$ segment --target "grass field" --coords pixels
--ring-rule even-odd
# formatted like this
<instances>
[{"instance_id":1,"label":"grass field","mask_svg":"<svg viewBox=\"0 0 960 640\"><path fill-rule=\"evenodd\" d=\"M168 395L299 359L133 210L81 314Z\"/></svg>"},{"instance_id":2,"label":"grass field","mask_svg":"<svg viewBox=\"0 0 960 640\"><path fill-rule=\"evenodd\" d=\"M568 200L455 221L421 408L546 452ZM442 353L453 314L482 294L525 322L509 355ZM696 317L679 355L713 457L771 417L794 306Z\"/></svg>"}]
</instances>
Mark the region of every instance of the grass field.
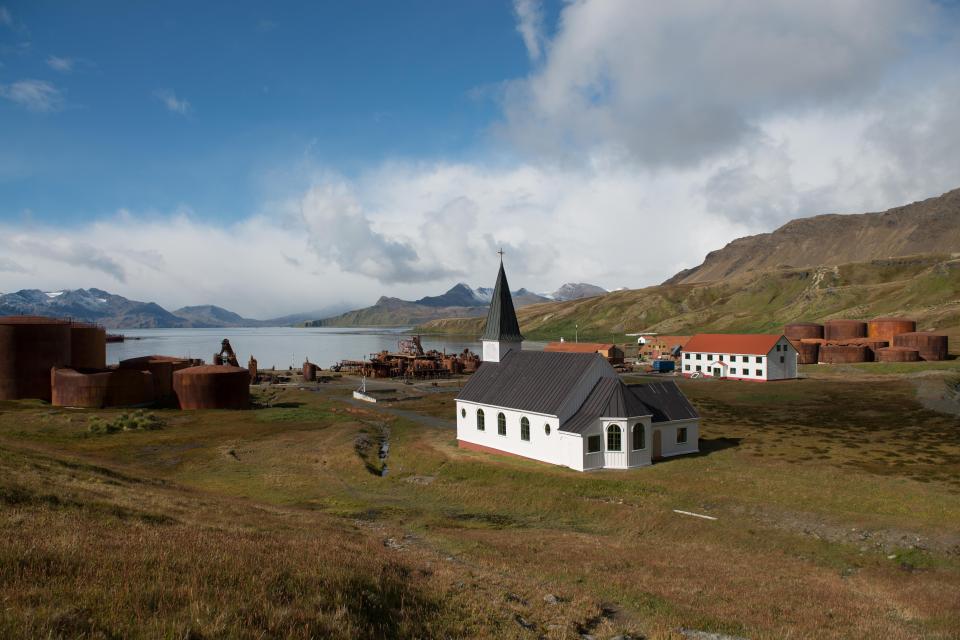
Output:
<instances>
[{"instance_id":1,"label":"grass field","mask_svg":"<svg viewBox=\"0 0 960 640\"><path fill-rule=\"evenodd\" d=\"M274 389L258 393L264 408L242 412L152 412L149 427L110 432L90 425L114 424L123 412L55 409L35 402L0 403L0 636L116 638L429 637L605 638L624 633L652 638L680 637L679 628L721 632L752 638L958 638L960 630L960 419L943 404L928 409L921 396L941 387L948 403L956 371L858 371L820 370L806 379L766 385L702 380L681 382L703 416L701 454L631 471L582 474L530 461L459 450L452 432L416 416L451 416L454 391L434 390L385 406L357 407L347 401L347 386L322 385L315 390ZM376 449L386 439L390 443L385 477ZM677 509L712 515L716 522L679 515Z\"/></svg>"}]
</instances>

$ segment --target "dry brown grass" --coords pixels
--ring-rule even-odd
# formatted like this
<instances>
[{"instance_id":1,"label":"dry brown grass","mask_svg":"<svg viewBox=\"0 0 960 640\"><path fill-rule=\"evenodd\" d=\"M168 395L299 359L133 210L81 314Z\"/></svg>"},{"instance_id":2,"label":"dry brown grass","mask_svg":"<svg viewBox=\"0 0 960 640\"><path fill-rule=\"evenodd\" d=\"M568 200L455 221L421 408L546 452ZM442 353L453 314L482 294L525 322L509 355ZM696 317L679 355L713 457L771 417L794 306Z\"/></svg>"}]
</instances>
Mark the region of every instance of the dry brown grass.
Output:
<instances>
[{"instance_id":1,"label":"dry brown grass","mask_svg":"<svg viewBox=\"0 0 960 640\"><path fill-rule=\"evenodd\" d=\"M634 471L582 474L529 461L458 450L451 431L422 426L377 410L345 405L336 390L278 392L273 408L248 412L162 414L168 425L160 431L86 435L83 427L88 415L21 403L0 409L0 535L13 542L0 551L1 635L21 636L155 637L524 637L575 638L586 629L601 639L622 632L674 638L680 626L758 637L950 638L960 634L960 487L960 421L920 407L909 381L895 376L884 380L811 380L765 385L687 381L685 389L704 414L703 454ZM389 476L375 476L353 449L358 433L374 434L381 422L390 426ZM448 392L393 405L441 416L453 405ZM677 515L673 508L709 513L720 519L712 522ZM558 605L543 602L548 593L560 597Z\"/></svg>"}]
</instances>

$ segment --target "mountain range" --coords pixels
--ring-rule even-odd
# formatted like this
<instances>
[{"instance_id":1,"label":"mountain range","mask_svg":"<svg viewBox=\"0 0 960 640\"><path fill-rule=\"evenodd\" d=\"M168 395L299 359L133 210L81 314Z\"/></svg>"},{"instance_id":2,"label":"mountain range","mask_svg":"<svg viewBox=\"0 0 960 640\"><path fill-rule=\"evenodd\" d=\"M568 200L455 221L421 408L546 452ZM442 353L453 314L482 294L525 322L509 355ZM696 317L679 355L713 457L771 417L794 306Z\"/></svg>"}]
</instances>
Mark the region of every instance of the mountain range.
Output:
<instances>
[{"instance_id":1,"label":"mountain range","mask_svg":"<svg viewBox=\"0 0 960 640\"><path fill-rule=\"evenodd\" d=\"M485 316L494 289L482 287L475 289L464 283L458 283L442 295L424 297L414 301L403 300L398 298L383 296L372 306L305 323L305 326L323 327L400 326L427 322L432 320L445 318ZM511 292L516 308L558 300L569 300L608 293L605 289L585 283L567 283L551 294L537 294L521 288Z\"/></svg>"},{"instance_id":2,"label":"mountain range","mask_svg":"<svg viewBox=\"0 0 960 640\"><path fill-rule=\"evenodd\" d=\"M649 331L671 334L706 332L748 332L779 331L786 322L898 315L916 319L920 330L936 329L960 340L960 189L936 197L883 212L848 215L822 215L794 220L771 232L738 239L709 254L701 265L678 273L661 285L634 290L617 290L601 297L535 304L520 309L517 314L525 337L548 341L574 335L575 325L584 339L625 340L630 332ZM466 317L425 322L417 330L462 335L481 335L484 318Z\"/></svg>"},{"instance_id":3,"label":"mountain range","mask_svg":"<svg viewBox=\"0 0 960 640\"><path fill-rule=\"evenodd\" d=\"M33 315L70 318L82 322L90 322L117 329L138 328L206 328L229 327L282 326L294 325L308 319L339 311L343 308L330 307L312 312L265 320L249 319L217 306L207 305L184 307L171 312L153 302L136 301L96 288L48 292L32 289L27 289L0 295L0 315Z\"/></svg>"}]
</instances>

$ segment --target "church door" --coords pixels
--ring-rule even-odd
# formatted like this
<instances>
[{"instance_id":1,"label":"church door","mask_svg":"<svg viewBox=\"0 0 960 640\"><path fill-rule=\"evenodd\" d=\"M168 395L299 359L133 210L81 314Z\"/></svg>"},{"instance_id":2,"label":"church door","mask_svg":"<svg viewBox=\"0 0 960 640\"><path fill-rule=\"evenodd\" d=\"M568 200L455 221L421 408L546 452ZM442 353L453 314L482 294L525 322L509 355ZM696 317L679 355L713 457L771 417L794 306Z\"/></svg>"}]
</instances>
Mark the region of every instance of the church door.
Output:
<instances>
[{"instance_id":1,"label":"church door","mask_svg":"<svg viewBox=\"0 0 960 640\"><path fill-rule=\"evenodd\" d=\"M652 456L652 460L657 460L662 459L662 451L661 430L655 429L653 432Z\"/></svg>"}]
</instances>

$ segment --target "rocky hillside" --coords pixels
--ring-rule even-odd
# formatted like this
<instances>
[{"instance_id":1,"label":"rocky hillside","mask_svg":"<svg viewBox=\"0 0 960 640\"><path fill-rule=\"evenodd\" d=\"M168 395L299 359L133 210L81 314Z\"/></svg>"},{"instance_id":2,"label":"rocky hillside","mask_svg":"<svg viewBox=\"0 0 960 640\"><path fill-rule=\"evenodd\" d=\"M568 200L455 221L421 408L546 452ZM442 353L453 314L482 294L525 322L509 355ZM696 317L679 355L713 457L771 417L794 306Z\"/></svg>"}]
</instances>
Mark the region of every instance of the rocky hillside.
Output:
<instances>
[{"instance_id":1,"label":"rocky hillside","mask_svg":"<svg viewBox=\"0 0 960 640\"><path fill-rule=\"evenodd\" d=\"M883 315L906 315L918 319L920 328L944 330L960 339L960 260L946 253L887 259L825 267L785 268L736 274L718 282L667 284L635 290L615 291L601 297L534 305L517 311L523 333L530 339L550 340L572 336L578 323L580 339L624 340L626 332L653 331L670 334L705 332L758 332L778 330L784 323L799 320L820 321L836 317L867 318ZM484 317L432 321L421 326L421 331L476 336L482 333Z\"/></svg>"},{"instance_id":2,"label":"rocky hillside","mask_svg":"<svg viewBox=\"0 0 960 640\"><path fill-rule=\"evenodd\" d=\"M719 250L709 253L701 266L680 272L663 284L687 284L717 281L740 275L779 268L807 268L815 266L865 262L893 257L919 254L960 252L960 188L939 196L883 212L848 215L831 214L793 220L773 232L737 239Z\"/></svg>"},{"instance_id":3,"label":"rocky hillside","mask_svg":"<svg viewBox=\"0 0 960 640\"><path fill-rule=\"evenodd\" d=\"M190 321L175 315L155 303L132 300L95 288L48 292L26 289L0 296L0 315L34 315L71 318L78 321L97 323L114 328L190 327Z\"/></svg>"},{"instance_id":4,"label":"rocky hillside","mask_svg":"<svg viewBox=\"0 0 960 640\"><path fill-rule=\"evenodd\" d=\"M586 283L566 283L548 296L553 300L558 301L566 301L598 296L608 293L606 289L598 286Z\"/></svg>"}]
</instances>

